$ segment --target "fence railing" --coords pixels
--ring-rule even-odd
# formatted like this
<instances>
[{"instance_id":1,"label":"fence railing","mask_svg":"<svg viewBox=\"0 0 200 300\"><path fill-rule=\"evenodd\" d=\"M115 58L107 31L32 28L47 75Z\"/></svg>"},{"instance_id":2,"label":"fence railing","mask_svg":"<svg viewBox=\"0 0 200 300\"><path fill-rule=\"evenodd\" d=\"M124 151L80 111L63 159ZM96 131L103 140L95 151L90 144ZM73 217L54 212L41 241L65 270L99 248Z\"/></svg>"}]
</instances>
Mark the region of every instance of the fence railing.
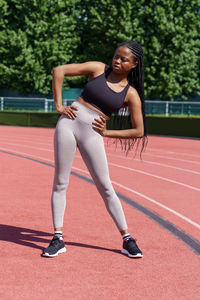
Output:
<instances>
[{"instance_id":1,"label":"fence railing","mask_svg":"<svg viewBox=\"0 0 200 300\"><path fill-rule=\"evenodd\" d=\"M0 103L1 111L8 110L31 110L36 111L51 112L56 111L53 99L41 98L34 98L14 97L0 97ZM74 101L74 99L64 99L63 102L64 105L68 105Z\"/></svg>"},{"instance_id":2,"label":"fence railing","mask_svg":"<svg viewBox=\"0 0 200 300\"><path fill-rule=\"evenodd\" d=\"M192 115L200 115L200 102L175 101L172 102L170 101L146 100L145 99L146 115L164 115L167 117L171 115L186 115L189 117ZM26 98L18 97L20 98L8 97L0 97L0 107L1 111L8 110L17 110L21 111L24 110L33 111L52 112L56 111L53 99L41 98ZM76 99L63 99L63 105L69 105Z\"/></svg>"},{"instance_id":3,"label":"fence railing","mask_svg":"<svg viewBox=\"0 0 200 300\"><path fill-rule=\"evenodd\" d=\"M150 100L146 100L145 102L145 106L146 114L154 115L163 114L167 117L171 115L186 115L189 117L192 115L200 115L200 102L179 101L160 101Z\"/></svg>"}]
</instances>

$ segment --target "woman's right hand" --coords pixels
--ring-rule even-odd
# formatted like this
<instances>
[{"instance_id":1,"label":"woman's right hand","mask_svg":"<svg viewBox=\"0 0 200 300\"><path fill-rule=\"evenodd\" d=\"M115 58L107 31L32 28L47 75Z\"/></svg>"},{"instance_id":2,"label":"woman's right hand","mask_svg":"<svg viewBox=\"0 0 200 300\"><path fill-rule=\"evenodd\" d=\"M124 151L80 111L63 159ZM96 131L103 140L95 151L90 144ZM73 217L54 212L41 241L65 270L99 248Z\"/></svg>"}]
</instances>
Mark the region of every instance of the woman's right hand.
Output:
<instances>
[{"instance_id":1,"label":"woman's right hand","mask_svg":"<svg viewBox=\"0 0 200 300\"><path fill-rule=\"evenodd\" d=\"M78 108L72 105L68 106L62 106L64 105L60 106L61 107L57 108L58 113L66 115L67 117L71 119L75 119L77 116L76 112L74 112L78 110Z\"/></svg>"}]
</instances>

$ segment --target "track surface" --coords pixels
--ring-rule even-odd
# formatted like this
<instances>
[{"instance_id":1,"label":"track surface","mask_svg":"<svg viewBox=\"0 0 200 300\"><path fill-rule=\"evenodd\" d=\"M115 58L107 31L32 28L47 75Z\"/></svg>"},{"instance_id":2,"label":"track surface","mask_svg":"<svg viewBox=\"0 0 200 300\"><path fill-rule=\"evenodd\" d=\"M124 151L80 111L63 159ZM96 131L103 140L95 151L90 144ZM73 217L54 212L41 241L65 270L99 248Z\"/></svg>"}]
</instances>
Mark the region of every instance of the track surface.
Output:
<instances>
[{"instance_id":1,"label":"track surface","mask_svg":"<svg viewBox=\"0 0 200 300\"><path fill-rule=\"evenodd\" d=\"M53 129L29 128L0 126L0 133L1 209L0 213L1 275L0 299L53 299L61 297L65 299L192 299L200 299L200 282L199 278L200 266L200 190L200 141L198 140L151 136L142 161L137 157L126 156L112 145L106 146L111 178L115 188L122 196L142 205L147 211L154 212L177 230L184 233L189 240L188 244L175 236L169 231L127 203L122 202L131 234L136 237L144 255L143 259L134 260L120 254L121 238L104 206L103 201L90 181L90 177L78 151L74 161L71 178L67 194L67 208L65 216L64 230L67 252L53 259L45 259L40 256L42 249L47 246L52 237L50 200L53 177Z\"/></svg>"}]
</instances>

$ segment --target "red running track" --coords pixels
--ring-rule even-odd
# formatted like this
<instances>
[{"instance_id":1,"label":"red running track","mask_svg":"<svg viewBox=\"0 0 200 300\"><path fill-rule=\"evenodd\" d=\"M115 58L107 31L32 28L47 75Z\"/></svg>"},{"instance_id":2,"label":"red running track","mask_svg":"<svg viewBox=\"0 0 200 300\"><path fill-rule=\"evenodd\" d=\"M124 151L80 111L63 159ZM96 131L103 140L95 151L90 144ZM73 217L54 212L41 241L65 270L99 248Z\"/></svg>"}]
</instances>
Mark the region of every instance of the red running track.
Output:
<instances>
[{"instance_id":1,"label":"red running track","mask_svg":"<svg viewBox=\"0 0 200 300\"><path fill-rule=\"evenodd\" d=\"M71 178L67 195L67 207L64 224L67 253L52 259L45 259L40 256L42 249L48 245L52 234L50 199L53 176L53 129L29 128L0 126L1 209L0 213L1 221L0 229L1 253L1 280L0 295L1 299L54 299L60 297L67 299L161 299L200 299L199 273L200 269L198 241L200 240L200 203L199 198L200 188L199 184L200 172L200 144L198 140L151 136L146 151L143 155L143 162L138 158L127 157L118 149L111 144L106 147L111 176L115 189L120 193L155 213L170 224L196 242L196 251L179 239L166 229L131 206L122 202L130 231L137 239L139 245L143 251L144 257L138 260L130 259L120 254L121 244L121 238L105 208L102 200L93 185L82 178L73 175L82 175L87 178L91 178L78 152L74 161Z\"/></svg>"}]
</instances>

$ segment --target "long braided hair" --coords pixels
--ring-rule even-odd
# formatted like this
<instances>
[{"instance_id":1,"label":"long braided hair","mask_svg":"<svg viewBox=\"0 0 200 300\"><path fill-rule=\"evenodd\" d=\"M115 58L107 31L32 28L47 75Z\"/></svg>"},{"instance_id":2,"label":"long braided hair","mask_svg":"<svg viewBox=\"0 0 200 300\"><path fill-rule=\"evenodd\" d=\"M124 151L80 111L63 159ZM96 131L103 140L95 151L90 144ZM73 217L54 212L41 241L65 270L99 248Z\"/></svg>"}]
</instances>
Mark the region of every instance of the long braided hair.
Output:
<instances>
[{"instance_id":1,"label":"long braided hair","mask_svg":"<svg viewBox=\"0 0 200 300\"><path fill-rule=\"evenodd\" d=\"M128 79L130 85L134 87L137 91L139 95L141 102L144 127L144 136L140 138L120 139L119 139L122 147L128 155L128 152L134 147L136 142L136 152L137 150L141 140L142 142L140 154L141 157L142 152L146 146L147 144L147 133L145 115L145 111L144 90L144 55L142 47L136 42L134 41L126 41L119 45L118 47L124 46L128 48L132 53L134 62L137 62L137 66L130 71L127 79ZM120 125L121 129L124 125L125 118L126 120L127 118L127 110L123 108L120 118ZM130 120L129 118L129 122L130 124Z\"/></svg>"}]
</instances>

